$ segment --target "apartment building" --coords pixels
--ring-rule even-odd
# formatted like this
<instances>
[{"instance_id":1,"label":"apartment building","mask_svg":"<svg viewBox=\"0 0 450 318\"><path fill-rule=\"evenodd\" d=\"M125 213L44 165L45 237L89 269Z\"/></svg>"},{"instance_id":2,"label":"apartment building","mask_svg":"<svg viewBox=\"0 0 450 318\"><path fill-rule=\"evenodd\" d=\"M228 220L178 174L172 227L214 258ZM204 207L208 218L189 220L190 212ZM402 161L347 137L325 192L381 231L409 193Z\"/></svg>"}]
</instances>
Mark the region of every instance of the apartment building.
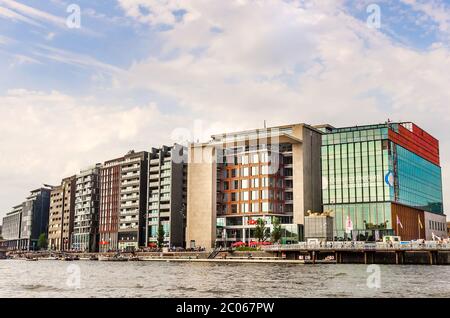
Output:
<instances>
[{"instance_id":1,"label":"apartment building","mask_svg":"<svg viewBox=\"0 0 450 318\"><path fill-rule=\"evenodd\" d=\"M295 124L264 129L259 129L212 136L210 142L190 144L188 152L187 239L188 247L200 246L210 248L220 244L229 246L232 242L256 240L254 230L257 219L262 218L270 229L275 217L280 219L285 232L295 233L298 241L304 220L304 213L309 210L320 211L322 202L320 161L321 131L305 124Z\"/></svg>"},{"instance_id":2,"label":"apartment building","mask_svg":"<svg viewBox=\"0 0 450 318\"><path fill-rule=\"evenodd\" d=\"M99 223L100 182L100 172L101 164L96 164L95 166L87 168L81 171L76 177L74 224L73 230L72 249L80 251L93 252L98 251L99 235L98 231Z\"/></svg>"},{"instance_id":3,"label":"apartment building","mask_svg":"<svg viewBox=\"0 0 450 318\"><path fill-rule=\"evenodd\" d=\"M100 237L99 248L101 252L112 250L129 250L136 249L144 245L146 229L145 222L146 218L148 178L148 159L149 153L144 151L140 152L129 151L125 156L105 162L100 170L100 210L99 229Z\"/></svg>"},{"instance_id":4,"label":"apartment building","mask_svg":"<svg viewBox=\"0 0 450 318\"><path fill-rule=\"evenodd\" d=\"M185 242L186 202L186 197L187 153L185 147L176 144L172 146L163 146L160 148L152 148L149 155L148 200L148 210L146 222L148 227L146 233L146 246L157 246L158 232L161 224L164 231L164 244L168 246L179 247L183 247Z\"/></svg>"},{"instance_id":5,"label":"apartment building","mask_svg":"<svg viewBox=\"0 0 450 318\"><path fill-rule=\"evenodd\" d=\"M50 201L49 224L48 233L49 249L59 251L70 250L72 245L71 243L73 230L75 207L76 176L72 176L62 180L61 185L54 187L50 194Z\"/></svg>"}]
</instances>

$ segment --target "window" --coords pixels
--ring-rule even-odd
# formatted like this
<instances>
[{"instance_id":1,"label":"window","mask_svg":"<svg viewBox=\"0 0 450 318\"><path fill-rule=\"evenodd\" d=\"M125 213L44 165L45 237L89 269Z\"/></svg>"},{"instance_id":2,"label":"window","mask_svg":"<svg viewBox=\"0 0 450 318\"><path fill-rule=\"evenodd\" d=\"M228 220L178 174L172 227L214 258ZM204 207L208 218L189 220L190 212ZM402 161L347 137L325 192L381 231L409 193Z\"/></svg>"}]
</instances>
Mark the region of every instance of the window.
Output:
<instances>
[{"instance_id":1,"label":"window","mask_svg":"<svg viewBox=\"0 0 450 318\"><path fill-rule=\"evenodd\" d=\"M262 167L261 165L261 174L265 175L269 174L269 167L267 165L263 165Z\"/></svg>"},{"instance_id":2,"label":"window","mask_svg":"<svg viewBox=\"0 0 450 318\"><path fill-rule=\"evenodd\" d=\"M249 200L249 192L247 191L245 191L241 193L241 200L245 201Z\"/></svg>"},{"instance_id":3,"label":"window","mask_svg":"<svg viewBox=\"0 0 450 318\"><path fill-rule=\"evenodd\" d=\"M269 191L267 190L262 190L261 193L261 199L269 199Z\"/></svg>"},{"instance_id":4,"label":"window","mask_svg":"<svg viewBox=\"0 0 450 318\"><path fill-rule=\"evenodd\" d=\"M259 191L251 191L251 200L258 200L259 198Z\"/></svg>"},{"instance_id":5,"label":"window","mask_svg":"<svg viewBox=\"0 0 450 318\"><path fill-rule=\"evenodd\" d=\"M249 169L248 167L244 167L242 170L242 174L243 172L242 176L247 177L249 176Z\"/></svg>"},{"instance_id":6,"label":"window","mask_svg":"<svg viewBox=\"0 0 450 318\"><path fill-rule=\"evenodd\" d=\"M245 179L241 180L241 188L244 189L248 188L249 187L249 183L248 179Z\"/></svg>"}]
</instances>

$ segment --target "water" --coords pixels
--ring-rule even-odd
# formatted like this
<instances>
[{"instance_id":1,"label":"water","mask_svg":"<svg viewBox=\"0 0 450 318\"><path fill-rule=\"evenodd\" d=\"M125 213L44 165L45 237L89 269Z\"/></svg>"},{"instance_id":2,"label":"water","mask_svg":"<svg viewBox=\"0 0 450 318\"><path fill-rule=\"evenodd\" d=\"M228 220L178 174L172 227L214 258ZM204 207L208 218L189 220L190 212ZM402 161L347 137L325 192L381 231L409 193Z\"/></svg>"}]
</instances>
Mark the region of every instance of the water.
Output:
<instances>
[{"instance_id":1,"label":"water","mask_svg":"<svg viewBox=\"0 0 450 318\"><path fill-rule=\"evenodd\" d=\"M367 273L368 265L344 264L296 265L282 264L250 264L147 262L106 262L84 261L69 262L59 261L40 261L34 262L14 260L0 260L0 297L225 297L450 297L450 266L390 265L380 265L380 288L367 288L367 279L371 273Z\"/></svg>"}]
</instances>

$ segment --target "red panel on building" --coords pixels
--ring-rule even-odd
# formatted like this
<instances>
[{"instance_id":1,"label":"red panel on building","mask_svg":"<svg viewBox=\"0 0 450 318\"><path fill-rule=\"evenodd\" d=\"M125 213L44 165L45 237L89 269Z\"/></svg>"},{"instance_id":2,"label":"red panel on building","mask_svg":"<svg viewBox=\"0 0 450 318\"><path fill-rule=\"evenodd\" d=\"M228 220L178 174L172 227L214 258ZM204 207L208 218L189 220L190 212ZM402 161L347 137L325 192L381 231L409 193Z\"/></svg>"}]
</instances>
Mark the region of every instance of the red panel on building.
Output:
<instances>
[{"instance_id":1,"label":"red panel on building","mask_svg":"<svg viewBox=\"0 0 450 318\"><path fill-rule=\"evenodd\" d=\"M437 165L441 164L440 163L439 158L439 144L438 140L433 137L429 134L414 124L412 123L405 123L406 128L401 124L398 125L398 133L391 129L389 129L388 134L390 140L399 145L414 153L431 162Z\"/></svg>"}]
</instances>

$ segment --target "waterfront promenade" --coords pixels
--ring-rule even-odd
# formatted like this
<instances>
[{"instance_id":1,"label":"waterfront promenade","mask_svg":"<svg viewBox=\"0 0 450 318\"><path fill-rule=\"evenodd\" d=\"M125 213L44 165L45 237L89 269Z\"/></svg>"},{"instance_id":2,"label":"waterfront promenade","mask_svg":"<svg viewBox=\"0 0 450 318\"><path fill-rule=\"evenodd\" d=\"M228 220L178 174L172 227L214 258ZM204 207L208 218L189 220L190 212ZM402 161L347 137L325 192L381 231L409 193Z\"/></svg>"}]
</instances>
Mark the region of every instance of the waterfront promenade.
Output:
<instances>
[{"instance_id":1,"label":"waterfront promenade","mask_svg":"<svg viewBox=\"0 0 450 318\"><path fill-rule=\"evenodd\" d=\"M211 251L185 252L150 252L120 253L122 262L126 260L137 261L202 262L279 263L302 263L307 264L330 263L383 264L413 264L450 265L450 244L437 242L413 243L402 244L398 243L337 242L328 242L321 244L314 244L302 242L297 244L262 246L260 250L250 251L240 251L222 248ZM43 251L39 252L16 252L7 253L10 258L20 259L27 258L43 260L72 260L85 259L116 260L117 253L88 253Z\"/></svg>"}]
</instances>

